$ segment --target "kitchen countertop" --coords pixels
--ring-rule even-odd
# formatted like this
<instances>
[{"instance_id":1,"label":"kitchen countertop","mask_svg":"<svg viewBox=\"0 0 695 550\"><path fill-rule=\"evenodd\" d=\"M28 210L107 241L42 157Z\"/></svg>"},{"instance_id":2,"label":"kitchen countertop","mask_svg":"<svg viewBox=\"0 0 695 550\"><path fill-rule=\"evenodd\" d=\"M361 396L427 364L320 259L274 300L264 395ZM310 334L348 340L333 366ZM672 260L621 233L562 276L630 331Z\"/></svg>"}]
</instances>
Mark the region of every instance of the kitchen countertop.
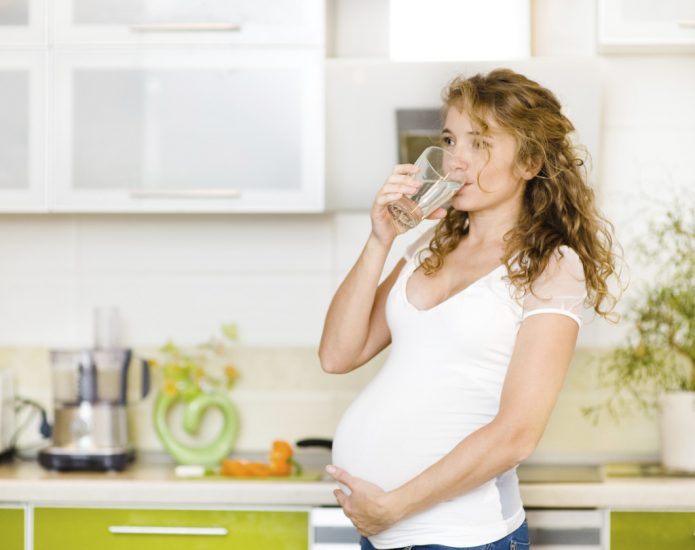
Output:
<instances>
[{"instance_id":1,"label":"kitchen countertop","mask_svg":"<svg viewBox=\"0 0 695 550\"><path fill-rule=\"evenodd\" d=\"M334 504L335 500L332 492L337 486L331 481L237 480L233 479L181 478L175 475L173 465L135 463L122 472L59 472L47 471L34 462L10 465L0 466L0 502L59 503L64 502L93 504L97 503L106 504L163 504L228 505L250 504L265 505L309 505Z\"/></svg>"},{"instance_id":2,"label":"kitchen countertop","mask_svg":"<svg viewBox=\"0 0 695 550\"><path fill-rule=\"evenodd\" d=\"M338 486L333 481L325 480L310 481L209 479L176 478L172 465L136 463L123 472L93 473L82 472L62 473L46 471L35 463L26 462L0 466L0 503L61 503L95 505L178 505L237 506L242 505L297 506L337 505L332 491ZM642 509L695 509L695 477L630 476L623 474L615 477L606 476L604 481L572 482L520 482L521 496L526 508L619 508Z\"/></svg>"}]
</instances>

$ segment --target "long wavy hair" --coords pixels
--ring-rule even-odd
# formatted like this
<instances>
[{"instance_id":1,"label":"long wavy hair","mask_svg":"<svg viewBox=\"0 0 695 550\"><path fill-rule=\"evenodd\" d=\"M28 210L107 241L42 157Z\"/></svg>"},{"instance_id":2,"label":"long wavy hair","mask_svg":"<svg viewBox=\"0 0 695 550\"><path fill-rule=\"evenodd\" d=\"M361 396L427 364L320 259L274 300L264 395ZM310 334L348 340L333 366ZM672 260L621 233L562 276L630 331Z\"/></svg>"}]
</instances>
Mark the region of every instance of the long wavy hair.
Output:
<instances>
[{"instance_id":1,"label":"long wavy hair","mask_svg":"<svg viewBox=\"0 0 695 550\"><path fill-rule=\"evenodd\" d=\"M516 139L516 162L520 166L540 166L538 174L525 184L522 208L515 227L504 235L505 249L502 260L506 267L508 280L523 294L532 290L533 283L543 272L558 247L565 245L573 249L582 260L587 291L587 304L599 315L609 319L618 299L609 291L609 280L613 277L620 282L616 266L618 256L613 250L620 247L613 238L613 227L597 210L594 193L586 178L586 149L573 146L570 136L574 130L573 124L562 114L560 103L552 92L533 81L508 69L497 69L486 75L478 74L469 78L457 77L443 90L443 118L450 107L466 112L481 133L490 129L487 121L491 120ZM455 249L463 236L468 233L469 213L450 208L435 229L435 234L429 246L430 253L422 262L425 274L432 275L442 268L445 257Z\"/></svg>"}]
</instances>

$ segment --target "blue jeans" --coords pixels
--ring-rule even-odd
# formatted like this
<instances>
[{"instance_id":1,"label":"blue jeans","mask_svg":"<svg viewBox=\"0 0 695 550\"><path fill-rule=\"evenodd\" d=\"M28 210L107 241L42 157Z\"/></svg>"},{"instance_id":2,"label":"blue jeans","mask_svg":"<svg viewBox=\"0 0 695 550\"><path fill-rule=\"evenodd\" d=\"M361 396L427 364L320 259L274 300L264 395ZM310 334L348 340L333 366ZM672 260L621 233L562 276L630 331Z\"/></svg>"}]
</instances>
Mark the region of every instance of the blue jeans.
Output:
<instances>
[{"instance_id":1,"label":"blue jeans","mask_svg":"<svg viewBox=\"0 0 695 550\"><path fill-rule=\"evenodd\" d=\"M474 547L453 547L433 544L406 546L407 547L391 550L491 550L530 550L528 531L528 525L525 519L520 527L505 537L494 542ZM376 550L366 537L361 537L360 542L361 550Z\"/></svg>"}]
</instances>

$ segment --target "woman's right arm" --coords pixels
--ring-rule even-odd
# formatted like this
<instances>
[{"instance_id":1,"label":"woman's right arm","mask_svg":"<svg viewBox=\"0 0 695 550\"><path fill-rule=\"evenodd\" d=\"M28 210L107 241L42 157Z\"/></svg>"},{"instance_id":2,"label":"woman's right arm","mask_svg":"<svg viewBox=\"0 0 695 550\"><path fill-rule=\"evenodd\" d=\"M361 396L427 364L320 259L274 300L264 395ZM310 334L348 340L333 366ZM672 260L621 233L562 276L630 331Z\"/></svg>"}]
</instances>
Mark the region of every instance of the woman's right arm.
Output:
<instances>
[{"instance_id":1,"label":"woman's right arm","mask_svg":"<svg viewBox=\"0 0 695 550\"><path fill-rule=\"evenodd\" d=\"M414 165L398 165L377 195L371 209L372 230L365 246L356 263L338 289L330 305L325 322L319 350L320 365L324 371L337 374L350 372L367 362L390 343L391 337L385 316L386 299L405 262L401 259L388 277L380 285L379 282L387 257L397 233L386 208L387 204L403 196L414 194L420 184L411 177L415 169Z\"/></svg>"}]
</instances>

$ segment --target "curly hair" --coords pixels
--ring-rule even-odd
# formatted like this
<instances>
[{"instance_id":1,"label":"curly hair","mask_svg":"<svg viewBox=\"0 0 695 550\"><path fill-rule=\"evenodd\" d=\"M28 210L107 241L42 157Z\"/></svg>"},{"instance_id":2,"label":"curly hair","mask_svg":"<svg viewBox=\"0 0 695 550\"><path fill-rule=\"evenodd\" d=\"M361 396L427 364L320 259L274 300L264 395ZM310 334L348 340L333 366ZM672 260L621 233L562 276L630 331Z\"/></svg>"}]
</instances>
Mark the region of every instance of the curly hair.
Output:
<instances>
[{"instance_id":1,"label":"curly hair","mask_svg":"<svg viewBox=\"0 0 695 550\"><path fill-rule=\"evenodd\" d=\"M523 194L523 204L515 227L504 235L505 248L502 259L507 269L507 279L523 294L532 290L533 283L542 274L556 250L563 245L572 248L582 260L587 290L587 303L600 316L608 319L618 300L609 290L610 277L618 278L613 227L597 210L594 193L586 180L585 162L577 152L581 151L588 157L585 150L574 146L570 138L575 126L562 114L560 103L552 92L524 76L507 69L497 69L485 75L478 74L469 78L458 77L451 81L443 91L443 117L451 107L465 112L482 133L490 130L487 121L491 120L516 139L516 163L521 166L540 166L538 174L527 182ZM431 253L422 262L425 274L432 275L442 268L446 255L453 251L468 232L468 213L450 207L446 215L438 224L429 247Z\"/></svg>"}]
</instances>

